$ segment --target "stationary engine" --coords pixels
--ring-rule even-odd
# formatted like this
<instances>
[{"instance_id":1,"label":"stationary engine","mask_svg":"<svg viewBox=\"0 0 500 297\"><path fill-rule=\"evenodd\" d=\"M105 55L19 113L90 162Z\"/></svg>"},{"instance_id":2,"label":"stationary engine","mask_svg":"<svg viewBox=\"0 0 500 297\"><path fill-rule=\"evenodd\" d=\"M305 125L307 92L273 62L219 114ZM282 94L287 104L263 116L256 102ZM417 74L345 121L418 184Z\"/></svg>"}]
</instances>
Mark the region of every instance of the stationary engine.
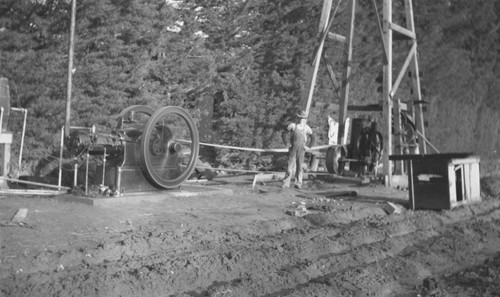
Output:
<instances>
[{"instance_id":1,"label":"stationary engine","mask_svg":"<svg viewBox=\"0 0 500 297\"><path fill-rule=\"evenodd\" d=\"M102 164L97 167L94 174L93 183L109 189L115 194L147 191L153 189L171 189L179 187L193 172L199 154L199 137L197 128L192 118L187 111L179 107L170 106L164 107L156 111L149 107L140 105L136 105L127 108L118 115L116 127L109 134L99 133L85 129L72 130L68 143L69 148L76 154L102 156Z\"/></svg>"}]
</instances>

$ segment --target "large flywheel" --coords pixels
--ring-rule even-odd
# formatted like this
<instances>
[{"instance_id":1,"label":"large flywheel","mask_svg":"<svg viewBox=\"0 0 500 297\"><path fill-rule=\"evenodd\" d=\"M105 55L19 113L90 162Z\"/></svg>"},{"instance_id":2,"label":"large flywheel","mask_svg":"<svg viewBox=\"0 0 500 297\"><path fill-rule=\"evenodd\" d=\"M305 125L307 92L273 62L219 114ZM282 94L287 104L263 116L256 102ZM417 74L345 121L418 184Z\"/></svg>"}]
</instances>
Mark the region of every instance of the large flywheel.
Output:
<instances>
[{"instance_id":1,"label":"large flywheel","mask_svg":"<svg viewBox=\"0 0 500 297\"><path fill-rule=\"evenodd\" d=\"M159 188L173 188L177 187L191 175L193 171L198 158L199 148L199 137L197 128L192 118L187 111L179 107L172 106L168 106L160 109L153 114L145 126L141 138L140 150L141 158L141 167L144 175L151 184Z\"/></svg>"},{"instance_id":2,"label":"large flywheel","mask_svg":"<svg viewBox=\"0 0 500 297\"><path fill-rule=\"evenodd\" d=\"M129 128L133 126L144 126L151 117L154 114L155 110L147 106L141 105L135 105L128 107L121 111L117 118L117 122L116 129L118 130L125 129Z\"/></svg>"}]
</instances>

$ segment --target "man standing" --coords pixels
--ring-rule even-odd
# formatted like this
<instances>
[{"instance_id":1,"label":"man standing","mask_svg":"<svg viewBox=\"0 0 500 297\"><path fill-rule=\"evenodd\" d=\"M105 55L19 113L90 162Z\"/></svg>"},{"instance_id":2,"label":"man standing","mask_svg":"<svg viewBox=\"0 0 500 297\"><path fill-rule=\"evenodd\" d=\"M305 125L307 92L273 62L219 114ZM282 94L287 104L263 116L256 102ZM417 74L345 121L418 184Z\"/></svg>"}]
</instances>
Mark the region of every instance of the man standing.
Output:
<instances>
[{"instance_id":1,"label":"man standing","mask_svg":"<svg viewBox=\"0 0 500 297\"><path fill-rule=\"evenodd\" d=\"M295 169L295 188L301 189L302 187L303 174L302 165L304 162L305 152L308 148L308 143L311 144L314 140L312 130L306 123L307 119L305 111L301 111L297 116L298 118L298 122L289 124L286 131L290 135L288 144L287 137L283 137L283 141L288 145L289 149L288 164L282 188L289 188L293 172ZM308 135L309 137L309 143L308 140Z\"/></svg>"},{"instance_id":2,"label":"man standing","mask_svg":"<svg viewBox=\"0 0 500 297\"><path fill-rule=\"evenodd\" d=\"M361 162L360 175L364 175L369 171L373 171L375 176L377 175L377 167L381 157L382 156L383 142L382 134L378 130L376 121L372 121L370 127L364 127L357 141L358 150L359 158Z\"/></svg>"}]
</instances>

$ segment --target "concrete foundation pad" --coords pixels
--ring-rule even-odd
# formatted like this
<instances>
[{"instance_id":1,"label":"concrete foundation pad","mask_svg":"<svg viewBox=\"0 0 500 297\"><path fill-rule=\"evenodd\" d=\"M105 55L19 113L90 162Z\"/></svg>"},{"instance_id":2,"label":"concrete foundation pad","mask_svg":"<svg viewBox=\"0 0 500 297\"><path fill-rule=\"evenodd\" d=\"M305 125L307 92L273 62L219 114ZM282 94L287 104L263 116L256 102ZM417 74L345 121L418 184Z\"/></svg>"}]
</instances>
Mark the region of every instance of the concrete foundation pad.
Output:
<instances>
[{"instance_id":1,"label":"concrete foundation pad","mask_svg":"<svg viewBox=\"0 0 500 297\"><path fill-rule=\"evenodd\" d=\"M226 189L215 187L200 185L181 185L180 189L161 190L146 192L125 194L120 197L97 196L93 197L87 196L74 196L76 195L57 197L58 200L64 202L72 202L98 206L108 206L116 204L133 204L143 202L157 202L168 201L169 198L176 197L188 197L206 195L232 195L233 191L230 189Z\"/></svg>"}]
</instances>

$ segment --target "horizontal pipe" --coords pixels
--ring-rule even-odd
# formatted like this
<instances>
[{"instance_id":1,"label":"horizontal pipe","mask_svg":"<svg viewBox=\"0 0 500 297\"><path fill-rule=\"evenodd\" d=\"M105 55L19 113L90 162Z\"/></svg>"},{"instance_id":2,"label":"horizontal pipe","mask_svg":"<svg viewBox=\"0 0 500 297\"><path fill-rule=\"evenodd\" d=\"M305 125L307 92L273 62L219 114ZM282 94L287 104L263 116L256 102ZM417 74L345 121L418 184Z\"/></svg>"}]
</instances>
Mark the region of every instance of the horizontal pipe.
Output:
<instances>
[{"instance_id":1,"label":"horizontal pipe","mask_svg":"<svg viewBox=\"0 0 500 297\"><path fill-rule=\"evenodd\" d=\"M2 176L0 176L0 180L1 179L12 182L22 183L26 184L42 186L44 187L62 189L67 190L71 190L71 188L67 187L54 185L41 183L28 181L16 179L9 178Z\"/></svg>"}]
</instances>

